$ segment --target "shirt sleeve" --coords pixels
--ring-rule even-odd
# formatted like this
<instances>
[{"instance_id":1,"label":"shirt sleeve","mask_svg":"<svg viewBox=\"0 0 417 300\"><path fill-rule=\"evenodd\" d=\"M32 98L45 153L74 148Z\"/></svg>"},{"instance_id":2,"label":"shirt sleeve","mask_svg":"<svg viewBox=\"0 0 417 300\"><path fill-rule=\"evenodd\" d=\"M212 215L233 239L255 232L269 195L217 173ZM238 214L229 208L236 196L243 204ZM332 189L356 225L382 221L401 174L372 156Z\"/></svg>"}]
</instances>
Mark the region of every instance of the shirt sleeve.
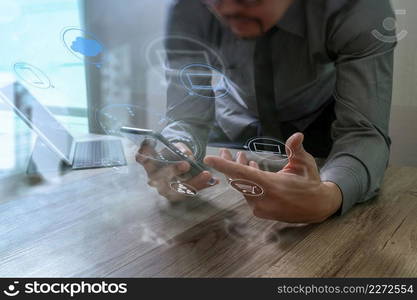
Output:
<instances>
[{"instance_id":1,"label":"shirt sleeve","mask_svg":"<svg viewBox=\"0 0 417 300\"><path fill-rule=\"evenodd\" d=\"M387 31L383 25L385 20L394 16L389 0L363 0L353 1L333 21L328 40L328 48L334 56L337 73L337 78L334 96L336 100L335 107L336 119L332 126L332 136L334 143L330 154L325 164L321 170L321 180L333 182L340 187L343 197L343 202L338 214L345 214L355 203L367 201L378 193L389 158L390 139L388 135L388 128L392 93L393 71L393 50L396 44L395 33ZM391 39L380 39L380 35L389 36Z\"/></svg>"},{"instance_id":2,"label":"shirt sleeve","mask_svg":"<svg viewBox=\"0 0 417 300\"><path fill-rule=\"evenodd\" d=\"M203 57L207 57L210 63L215 64L212 60L212 53L207 50L207 45L202 41L207 40L209 26L203 26L203 24L210 24L212 17L207 9L202 5L200 1L190 0L180 0L173 3L170 8L166 27L165 46L165 51L167 56L166 71L166 77L168 82L166 115L168 124L161 133L172 142L182 142L188 145L200 161L204 156L208 138L208 134L214 121L214 113L215 111L214 102L208 99L213 93L212 89L204 91L206 97L201 97L202 91L197 94L192 92L184 83L187 78L183 71L185 67L189 66L192 64L204 63L198 59ZM207 77L204 82L198 83L211 86L211 79Z\"/></svg>"}]
</instances>

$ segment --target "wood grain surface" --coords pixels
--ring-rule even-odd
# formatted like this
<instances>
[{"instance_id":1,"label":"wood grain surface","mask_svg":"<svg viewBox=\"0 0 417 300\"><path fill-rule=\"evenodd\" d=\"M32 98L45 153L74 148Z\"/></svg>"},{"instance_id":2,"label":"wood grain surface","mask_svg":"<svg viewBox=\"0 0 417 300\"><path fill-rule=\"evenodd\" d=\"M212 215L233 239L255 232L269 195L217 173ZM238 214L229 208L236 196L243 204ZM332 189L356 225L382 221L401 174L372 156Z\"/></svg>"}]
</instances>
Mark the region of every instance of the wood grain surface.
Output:
<instances>
[{"instance_id":1,"label":"wood grain surface","mask_svg":"<svg viewBox=\"0 0 417 300\"><path fill-rule=\"evenodd\" d=\"M128 148L129 165L124 167L68 172L60 175L46 174L44 181L28 181L24 179L13 191L3 195L0 204L0 277L54 276L71 277L308 277L417 277L417 168L391 167L387 170L380 196L366 203L357 205L345 216L332 218L321 224L314 225L281 223L259 219L253 216L241 195L230 187L223 178L219 186L202 192L199 197L177 205L171 205L146 184L147 180L143 168L133 161L134 148Z\"/></svg>"}]
</instances>

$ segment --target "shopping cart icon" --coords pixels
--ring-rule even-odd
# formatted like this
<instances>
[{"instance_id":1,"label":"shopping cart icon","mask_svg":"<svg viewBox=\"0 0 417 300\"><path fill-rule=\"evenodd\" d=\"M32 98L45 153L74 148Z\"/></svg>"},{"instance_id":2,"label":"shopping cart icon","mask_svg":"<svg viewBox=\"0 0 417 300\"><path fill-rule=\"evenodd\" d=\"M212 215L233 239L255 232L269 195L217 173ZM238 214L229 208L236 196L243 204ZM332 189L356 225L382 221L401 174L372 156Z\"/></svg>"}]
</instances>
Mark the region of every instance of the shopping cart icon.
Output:
<instances>
[{"instance_id":1,"label":"shopping cart icon","mask_svg":"<svg viewBox=\"0 0 417 300\"><path fill-rule=\"evenodd\" d=\"M14 69L15 74L22 80L27 83L38 88L42 88L45 89L51 87L52 87L48 77L39 69L36 67L27 63L21 62L17 63L15 63L13 67Z\"/></svg>"},{"instance_id":2,"label":"shopping cart icon","mask_svg":"<svg viewBox=\"0 0 417 300\"><path fill-rule=\"evenodd\" d=\"M276 144L266 143L254 142L253 145L255 151L259 153L267 152L270 153L280 155L282 154L282 151L280 145Z\"/></svg>"},{"instance_id":3,"label":"shopping cart icon","mask_svg":"<svg viewBox=\"0 0 417 300\"><path fill-rule=\"evenodd\" d=\"M184 183L178 182L172 182L170 185L171 189L178 193L188 196L193 196L197 195L197 191L192 187Z\"/></svg>"},{"instance_id":4,"label":"shopping cart icon","mask_svg":"<svg viewBox=\"0 0 417 300\"><path fill-rule=\"evenodd\" d=\"M239 188L241 192L246 193L256 194L255 193L255 188L257 187L253 186L252 186L244 184L238 184L237 182L236 187L238 187Z\"/></svg>"},{"instance_id":5,"label":"shopping cart icon","mask_svg":"<svg viewBox=\"0 0 417 300\"><path fill-rule=\"evenodd\" d=\"M255 183L246 180L240 179L236 179L238 180L232 180L231 179L230 184L234 189L247 196L259 196L263 194L264 192L262 188L258 185Z\"/></svg>"},{"instance_id":6,"label":"shopping cart icon","mask_svg":"<svg viewBox=\"0 0 417 300\"><path fill-rule=\"evenodd\" d=\"M212 73L195 73L187 72L186 77L191 88L191 90L197 91L200 90L212 90L216 91L224 89L224 75L220 74Z\"/></svg>"},{"instance_id":7,"label":"shopping cart icon","mask_svg":"<svg viewBox=\"0 0 417 300\"><path fill-rule=\"evenodd\" d=\"M21 72L20 74L29 82L30 82L35 85L40 85L44 84L44 83L40 77L30 68L26 66L18 68Z\"/></svg>"},{"instance_id":8,"label":"shopping cart icon","mask_svg":"<svg viewBox=\"0 0 417 300\"><path fill-rule=\"evenodd\" d=\"M170 64L173 64L172 68L175 69L181 65L183 65L185 61L199 61L202 63L209 63L209 57L207 51L197 51L187 50L173 49L171 50L159 49L155 51L160 65L164 69L169 71L170 67L168 64L168 58L170 58Z\"/></svg>"}]
</instances>

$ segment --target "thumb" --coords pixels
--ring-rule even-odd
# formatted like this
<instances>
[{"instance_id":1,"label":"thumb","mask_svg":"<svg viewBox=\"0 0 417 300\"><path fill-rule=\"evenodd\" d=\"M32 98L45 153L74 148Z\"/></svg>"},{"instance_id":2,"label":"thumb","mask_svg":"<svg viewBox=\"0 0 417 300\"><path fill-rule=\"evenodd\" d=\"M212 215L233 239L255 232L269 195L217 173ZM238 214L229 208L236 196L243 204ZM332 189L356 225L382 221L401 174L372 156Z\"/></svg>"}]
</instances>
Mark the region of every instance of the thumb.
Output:
<instances>
[{"instance_id":1,"label":"thumb","mask_svg":"<svg viewBox=\"0 0 417 300\"><path fill-rule=\"evenodd\" d=\"M288 163L280 172L292 173L297 175L306 176L312 178L316 178L319 174L316 163L313 157L305 150L303 146L304 136L302 133L295 133L287 140L286 145L286 149L288 157Z\"/></svg>"},{"instance_id":2,"label":"thumb","mask_svg":"<svg viewBox=\"0 0 417 300\"><path fill-rule=\"evenodd\" d=\"M303 134L298 132L289 137L286 143L286 150L289 160L296 158L300 159L308 155L303 146L304 135Z\"/></svg>"}]
</instances>

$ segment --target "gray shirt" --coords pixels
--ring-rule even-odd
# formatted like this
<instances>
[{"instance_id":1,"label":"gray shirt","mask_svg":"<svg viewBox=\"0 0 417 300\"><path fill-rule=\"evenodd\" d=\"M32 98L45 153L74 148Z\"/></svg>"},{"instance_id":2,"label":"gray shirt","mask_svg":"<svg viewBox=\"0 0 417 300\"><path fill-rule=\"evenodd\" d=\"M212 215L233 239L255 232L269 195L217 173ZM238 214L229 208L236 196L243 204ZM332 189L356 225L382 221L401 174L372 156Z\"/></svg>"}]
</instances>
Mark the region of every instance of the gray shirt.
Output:
<instances>
[{"instance_id":1,"label":"gray shirt","mask_svg":"<svg viewBox=\"0 0 417 300\"><path fill-rule=\"evenodd\" d=\"M366 201L377 194L388 162L390 142L388 128L392 92L393 58L394 41L381 41L374 32L391 37L393 33L386 30L383 25L385 19L394 16L389 0L296 0L276 26L277 30L272 37L273 62L275 102L278 111L277 120L290 122L301 132L315 120L324 104L332 97L336 99L335 108L336 119L332 125L331 132L333 143L332 150L320 172L322 181L331 181L339 186L343 194L342 215L356 203ZM256 40L240 40L212 14L199 0L178 0L172 5L167 26L167 50L169 71L166 75L169 79L167 113L171 123L162 133L172 140L181 140L196 148L205 149L208 133L215 120L231 140L236 139L250 123L255 122L258 117L254 84L254 70L253 59ZM224 91L206 91L205 95L192 93L184 84L180 70L189 64L203 63L202 59L186 55L180 55L178 50L184 50L188 53L206 53L205 57L212 66L227 77L228 93L224 96Z\"/></svg>"}]
</instances>

